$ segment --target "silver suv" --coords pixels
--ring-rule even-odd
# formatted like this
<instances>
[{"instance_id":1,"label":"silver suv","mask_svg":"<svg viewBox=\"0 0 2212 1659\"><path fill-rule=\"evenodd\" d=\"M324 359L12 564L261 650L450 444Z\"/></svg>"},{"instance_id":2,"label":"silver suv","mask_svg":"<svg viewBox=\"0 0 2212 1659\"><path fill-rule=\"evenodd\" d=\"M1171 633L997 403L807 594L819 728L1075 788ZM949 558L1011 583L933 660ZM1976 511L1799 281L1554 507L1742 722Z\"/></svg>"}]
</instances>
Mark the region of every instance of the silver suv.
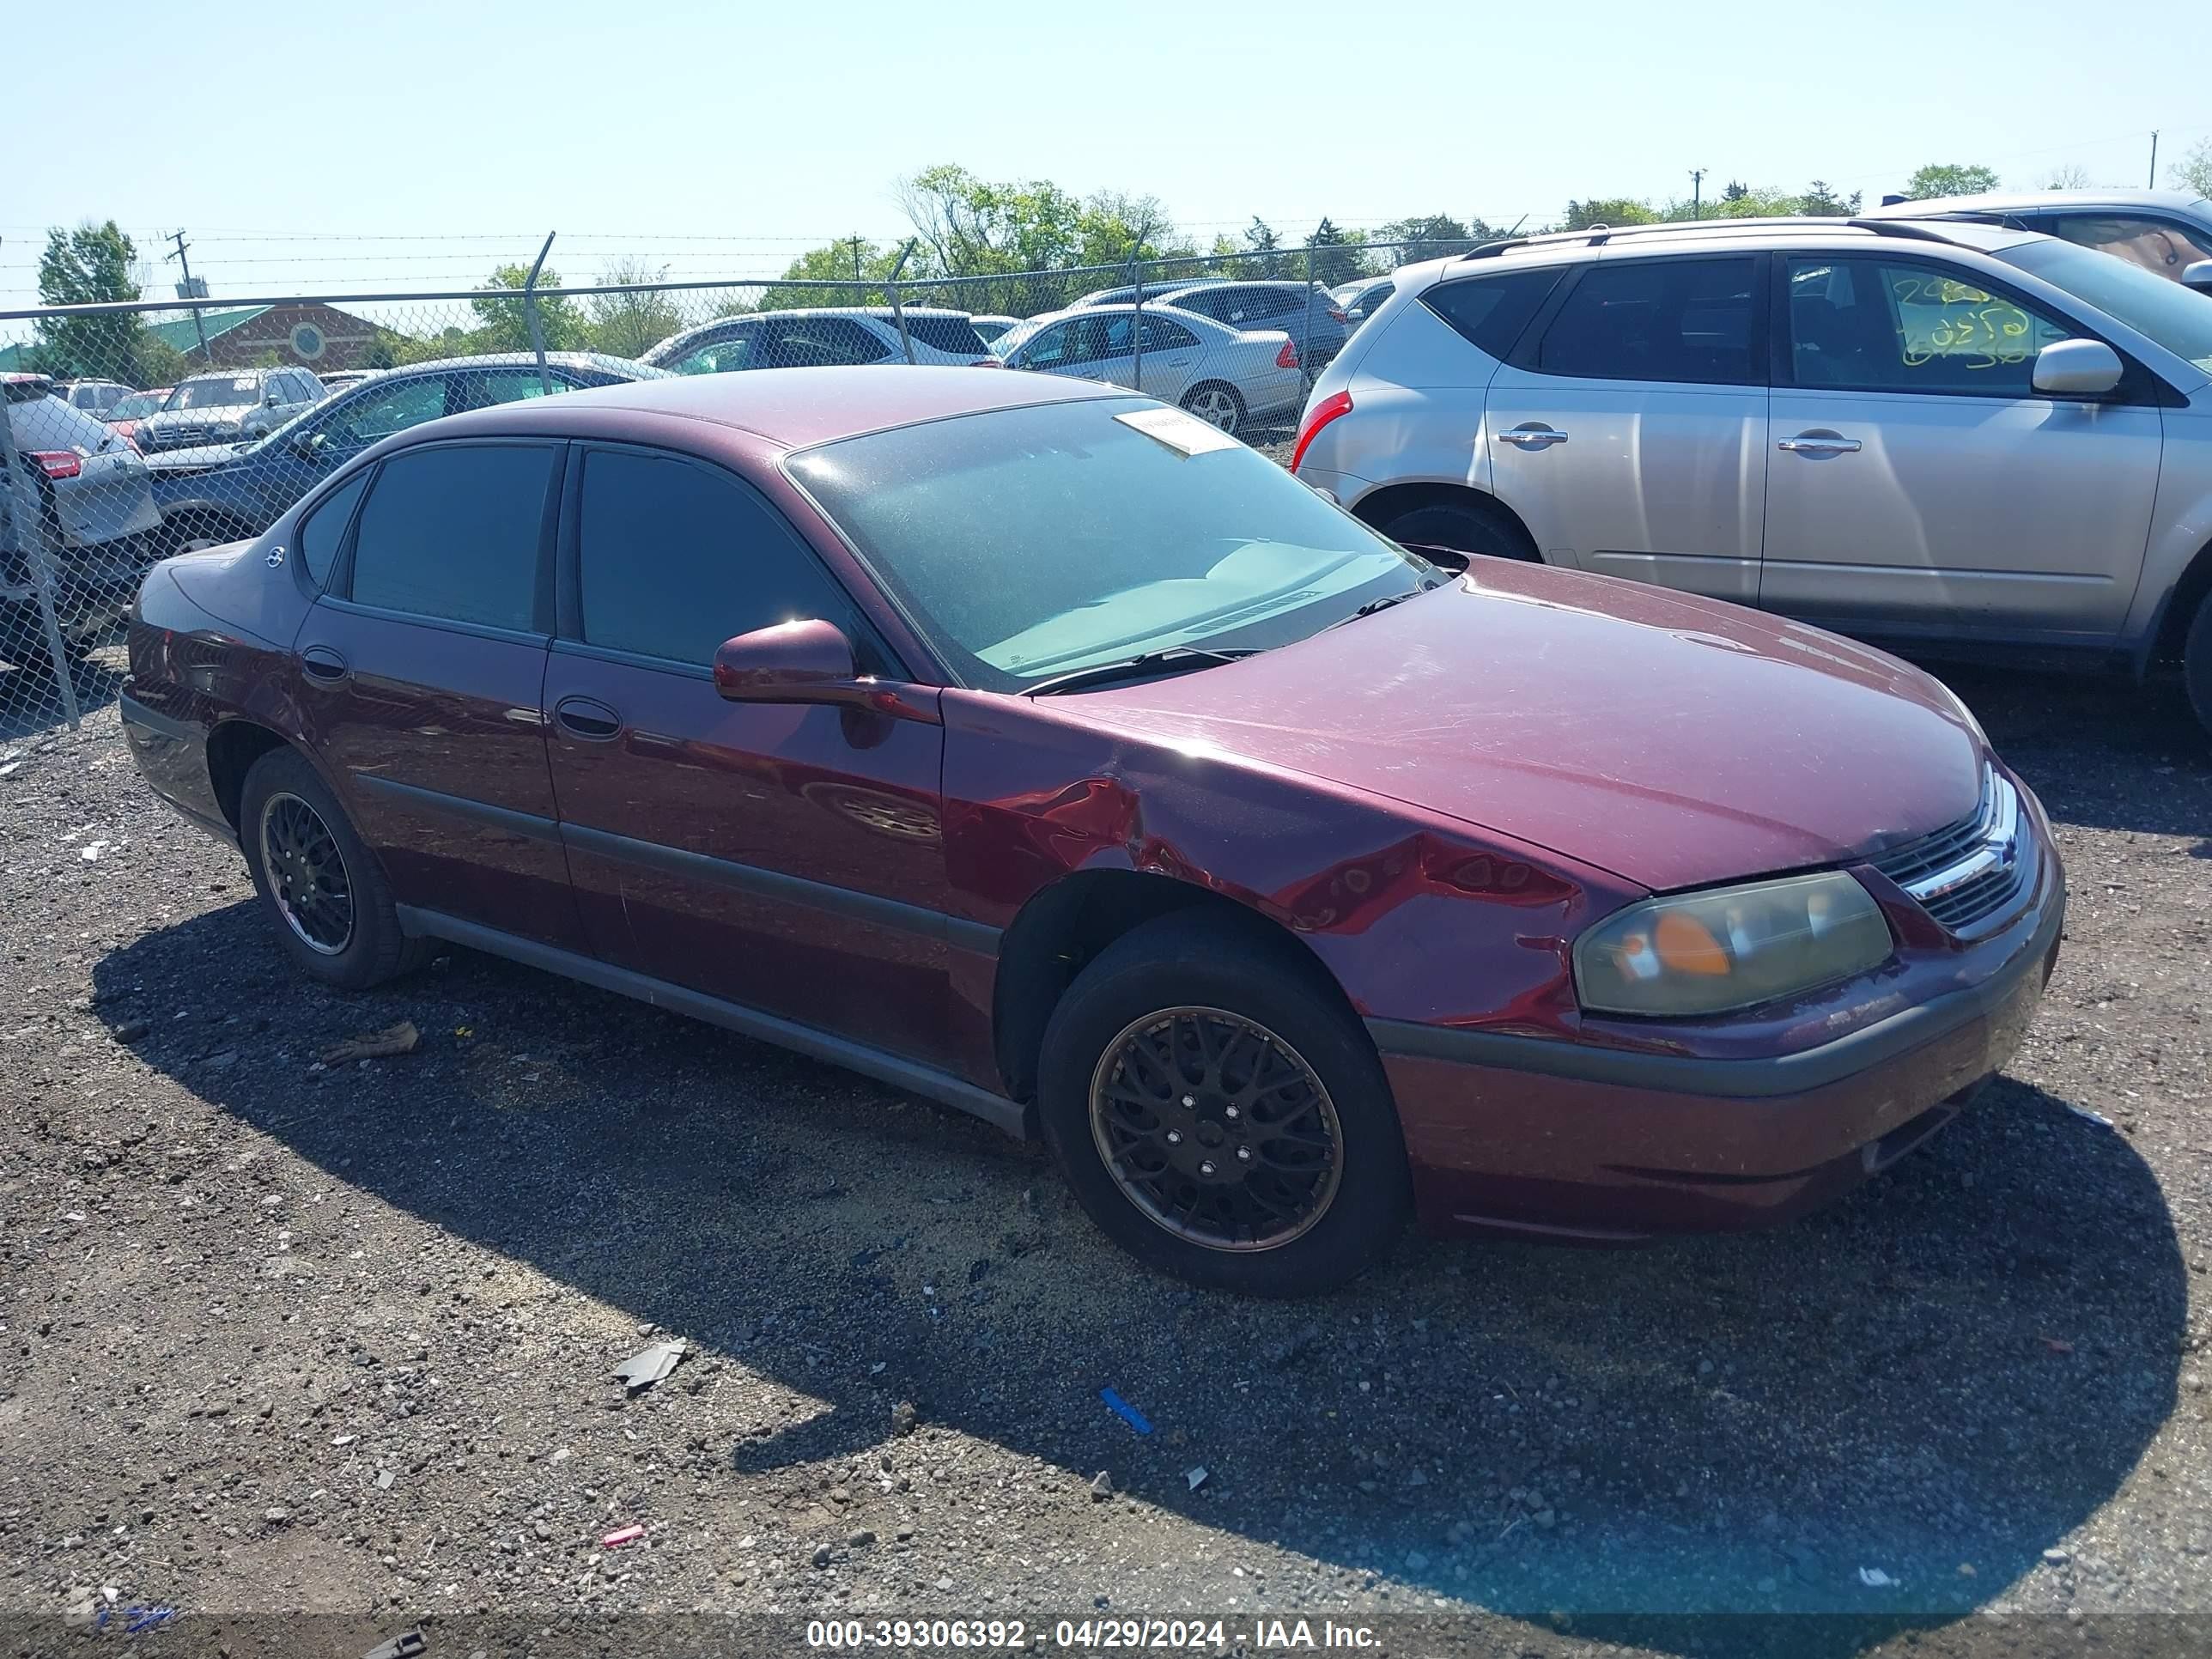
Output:
<instances>
[{"instance_id":1,"label":"silver suv","mask_svg":"<svg viewBox=\"0 0 2212 1659\"><path fill-rule=\"evenodd\" d=\"M1301 422L1292 469L1400 542L1543 562L1650 581L1814 621L1847 633L1958 649L2088 653L2141 675L2155 661L2183 659L2195 710L2212 726L2212 300L2120 259L2042 234L1965 222L1797 220L1695 224L1528 238L1400 270L1395 291L1315 385Z\"/></svg>"}]
</instances>

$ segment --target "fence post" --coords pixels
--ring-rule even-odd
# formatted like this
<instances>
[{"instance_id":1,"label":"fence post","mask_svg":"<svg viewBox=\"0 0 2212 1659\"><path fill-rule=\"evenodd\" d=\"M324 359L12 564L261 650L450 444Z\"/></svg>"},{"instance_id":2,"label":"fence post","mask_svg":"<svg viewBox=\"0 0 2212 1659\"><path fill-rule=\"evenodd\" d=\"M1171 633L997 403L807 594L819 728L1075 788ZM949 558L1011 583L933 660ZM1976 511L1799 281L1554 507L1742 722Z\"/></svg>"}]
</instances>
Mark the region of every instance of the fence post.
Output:
<instances>
[{"instance_id":1,"label":"fence post","mask_svg":"<svg viewBox=\"0 0 2212 1659\"><path fill-rule=\"evenodd\" d=\"M1301 372L1308 385L1311 385L1316 374L1311 365L1310 343L1314 289L1314 274L1315 264L1313 246L1310 244L1306 249L1304 328L1299 353Z\"/></svg>"},{"instance_id":2,"label":"fence post","mask_svg":"<svg viewBox=\"0 0 2212 1659\"><path fill-rule=\"evenodd\" d=\"M1132 334L1133 351L1133 391L1142 396L1143 349L1142 312L1145 292L1142 273L1141 248L1152 227L1148 216L1139 228L1131 250L1129 269L1133 289Z\"/></svg>"},{"instance_id":3,"label":"fence post","mask_svg":"<svg viewBox=\"0 0 2212 1659\"><path fill-rule=\"evenodd\" d=\"M46 532L41 497L29 478L12 438L0 446L4 452L11 514L32 581L44 635L67 720L73 731L81 726L81 713L76 695L72 671L53 606L52 571L45 542ZM0 412L0 427L4 427L5 415Z\"/></svg>"},{"instance_id":4,"label":"fence post","mask_svg":"<svg viewBox=\"0 0 2212 1659\"><path fill-rule=\"evenodd\" d=\"M899 276L916 243L916 239L909 239L886 279L885 290L892 311L906 361L911 367L915 362L913 344L906 325L900 295Z\"/></svg>"},{"instance_id":5,"label":"fence post","mask_svg":"<svg viewBox=\"0 0 2212 1659\"><path fill-rule=\"evenodd\" d=\"M524 290L526 323L532 349L536 357L543 396L553 395L537 305L536 289L538 276L556 233L550 232L526 276Z\"/></svg>"}]
</instances>

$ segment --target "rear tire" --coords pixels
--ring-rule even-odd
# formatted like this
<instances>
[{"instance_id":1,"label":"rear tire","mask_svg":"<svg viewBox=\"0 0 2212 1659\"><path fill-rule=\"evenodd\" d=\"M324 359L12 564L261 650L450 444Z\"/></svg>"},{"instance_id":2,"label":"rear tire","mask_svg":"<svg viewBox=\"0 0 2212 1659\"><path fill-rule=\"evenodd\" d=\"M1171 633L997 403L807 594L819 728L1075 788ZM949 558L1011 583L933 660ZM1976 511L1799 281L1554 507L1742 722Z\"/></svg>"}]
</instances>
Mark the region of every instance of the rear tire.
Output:
<instances>
[{"instance_id":1,"label":"rear tire","mask_svg":"<svg viewBox=\"0 0 2212 1659\"><path fill-rule=\"evenodd\" d=\"M2209 592L2201 599L2185 638L2183 659L2184 678L2189 700L2197 720L2209 733L2212 733L2212 592Z\"/></svg>"},{"instance_id":2,"label":"rear tire","mask_svg":"<svg viewBox=\"0 0 2212 1659\"><path fill-rule=\"evenodd\" d=\"M1411 1206L1403 1139L1387 1079L1366 1035L1322 981L1321 971L1237 918L1211 911L1173 913L1130 931L1086 966L1056 1006L1044 1035L1039 1075L1040 1126L1079 1202L1108 1236L1150 1268L1208 1287L1262 1297L1312 1294L1338 1287L1379 1261L1394 1244Z\"/></svg>"},{"instance_id":3,"label":"rear tire","mask_svg":"<svg viewBox=\"0 0 2212 1659\"><path fill-rule=\"evenodd\" d=\"M1539 552L1527 534L1502 513L1478 501L1462 502L1433 503L1403 512L1381 527L1385 534L1403 545L1416 548L1443 548L1460 556L1462 561L1477 556L1540 562Z\"/></svg>"},{"instance_id":4,"label":"rear tire","mask_svg":"<svg viewBox=\"0 0 2212 1659\"><path fill-rule=\"evenodd\" d=\"M1247 408L1237 389L1221 381L1206 381L1188 391L1180 403L1182 409L1233 436L1241 430L1247 418Z\"/></svg>"},{"instance_id":5,"label":"rear tire","mask_svg":"<svg viewBox=\"0 0 2212 1659\"><path fill-rule=\"evenodd\" d=\"M265 753L248 771L240 794L240 838L258 897L274 922L281 946L302 973L349 991L368 988L418 966L428 943L406 938L399 927L391 891L377 863L318 774L301 755L286 747Z\"/></svg>"}]
</instances>

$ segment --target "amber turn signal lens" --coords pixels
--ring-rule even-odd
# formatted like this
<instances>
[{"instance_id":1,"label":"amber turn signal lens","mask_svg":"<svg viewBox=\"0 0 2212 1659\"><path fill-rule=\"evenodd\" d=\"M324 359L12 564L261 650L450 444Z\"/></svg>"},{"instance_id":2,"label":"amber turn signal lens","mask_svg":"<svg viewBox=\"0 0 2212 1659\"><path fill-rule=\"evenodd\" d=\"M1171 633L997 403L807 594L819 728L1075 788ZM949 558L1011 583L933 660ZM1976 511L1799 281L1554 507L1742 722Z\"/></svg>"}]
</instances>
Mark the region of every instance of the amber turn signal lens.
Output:
<instances>
[{"instance_id":1,"label":"amber turn signal lens","mask_svg":"<svg viewBox=\"0 0 2212 1659\"><path fill-rule=\"evenodd\" d=\"M1654 930L1656 950L1662 964L1674 972L1709 975L1726 975L1731 969L1728 955L1709 929L1694 917L1678 912L1662 914Z\"/></svg>"}]
</instances>

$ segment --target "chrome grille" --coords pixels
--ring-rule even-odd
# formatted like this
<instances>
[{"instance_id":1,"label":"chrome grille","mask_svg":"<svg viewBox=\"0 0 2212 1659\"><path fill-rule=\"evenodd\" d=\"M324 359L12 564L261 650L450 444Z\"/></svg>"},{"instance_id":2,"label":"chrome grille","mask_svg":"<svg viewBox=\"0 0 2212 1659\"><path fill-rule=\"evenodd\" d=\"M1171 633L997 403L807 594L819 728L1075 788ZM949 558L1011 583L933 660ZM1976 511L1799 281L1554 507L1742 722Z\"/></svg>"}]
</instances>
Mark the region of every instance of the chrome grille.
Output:
<instances>
[{"instance_id":1,"label":"chrome grille","mask_svg":"<svg viewBox=\"0 0 2212 1659\"><path fill-rule=\"evenodd\" d=\"M2026 886L2030 867L2029 847L2017 792L2008 781L1985 767L1980 800L1975 812L1955 824L1870 860L1874 866L1921 905L1936 921L1954 933L1966 933L2007 908Z\"/></svg>"}]
</instances>

